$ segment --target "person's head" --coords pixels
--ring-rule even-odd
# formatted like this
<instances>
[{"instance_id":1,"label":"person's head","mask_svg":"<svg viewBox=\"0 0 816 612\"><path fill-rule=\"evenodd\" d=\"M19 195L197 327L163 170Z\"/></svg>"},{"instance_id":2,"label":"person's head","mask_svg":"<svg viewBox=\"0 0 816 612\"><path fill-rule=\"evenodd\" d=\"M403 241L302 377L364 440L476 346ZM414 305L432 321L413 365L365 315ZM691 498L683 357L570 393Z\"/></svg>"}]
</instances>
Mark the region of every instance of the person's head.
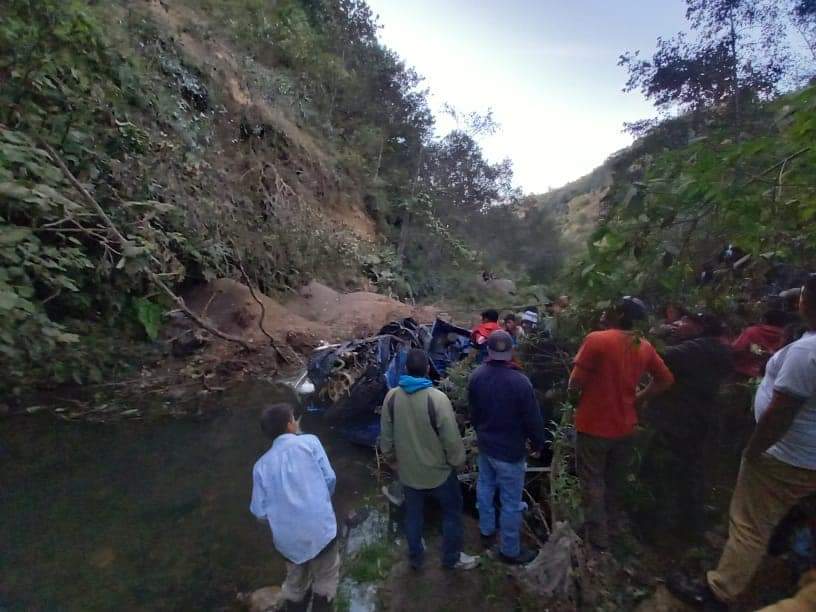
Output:
<instances>
[{"instance_id":1,"label":"person's head","mask_svg":"<svg viewBox=\"0 0 816 612\"><path fill-rule=\"evenodd\" d=\"M694 315L693 320L699 327L700 331L699 335L703 337L720 337L724 334L725 328L723 321L720 317L711 313L701 312Z\"/></svg>"},{"instance_id":2,"label":"person's head","mask_svg":"<svg viewBox=\"0 0 816 612\"><path fill-rule=\"evenodd\" d=\"M490 334L487 343L489 361L509 361L512 359L513 347L513 340L508 332L501 330L496 330Z\"/></svg>"},{"instance_id":3,"label":"person's head","mask_svg":"<svg viewBox=\"0 0 816 612\"><path fill-rule=\"evenodd\" d=\"M771 326L782 328L786 326L788 322L788 314L779 309L770 309L765 312L762 317L763 324L764 323Z\"/></svg>"},{"instance_id":4,"label":"person's head","mask_svg":"<svg viewBox=\"0 0 816 612\"><path fill-rule=\"evenodd\" d=\"M406 364L406 371L410 376L419 377L427 377L429 370L429 364L427 354L422 349L411 349L407 355Z\"/></svg>"},{"instance_id":5,"label":"person's head","mask_svg":"<svg viewBox=\"0 0 816 612\"><path fill-rule=\"evenodd\" d=\"M482 321L486 323L491 322L497 323L499 319L499 313L494 309L487 309L481 313Z\"/></svg>"},{"instance_id":6,"label":"person's head","mask_svg":"<svg viewBox=\"0 0 816 612\"><path fill-rule=\"evenodd\" d=\"M531 310L527 310L522 313L521 323L521 327L527 332L532 331L536 326L538 322L538 313Z\"/></svg>"},{"instance_id":7,"label":"person's head","mask_svg":"<svg viewBox=\"0 0 816 612\"><path fill-rule=\"evenodd\" d=\"M816 329L816 274L810 274L802 287L799 304L799 311L801 315L811 329Z\"/></svg>"},{"instance_id":8,"label":"person's head","mask_svg":"<svg viewBox=\"0 0 816 612\"><path fill-rule=\"evenodd\" d=\"M647 310L646 306L640 299L629 296L625 296L614 306L604 311L601 319L601 323L604 327L630 330L634 327L635 322L646 319Z\"/></svg>"},{"instance_id":9,"label":"person's head","mask_svg":"<svg viewBox=\"0 0 816 612\"><path fill-rule=\"evenodd\" d=\"M272 440L286 433L297 433L297 423L294 417L293 407L289 404L283 403L278 403L270 406L264 409L261 415L261 429L266 436Z\"/></svg>"},{"instance_id":10,"label":"person's head","mask_svg":"<svg viewBox=\"0 0 816 612\"><path fill-rule=\"evenodd\" d=\"M676 303L667 303L665 307L663 312L665 319L666 323L673 323L681 319L684 315L688 314L686 310L680 305Z\"/></svg>"},{"instance_id":11,"label":"person's head","mask_svg":"<svg viewBox=\"0 0 816 612\"><path fill-rule=\"evenodd\" d=\"M504 319L504 326L505 330L512 334L515 333L518 326L518 322L517 317L513 314L507 314Z\"/></svg>"}]
</instances>

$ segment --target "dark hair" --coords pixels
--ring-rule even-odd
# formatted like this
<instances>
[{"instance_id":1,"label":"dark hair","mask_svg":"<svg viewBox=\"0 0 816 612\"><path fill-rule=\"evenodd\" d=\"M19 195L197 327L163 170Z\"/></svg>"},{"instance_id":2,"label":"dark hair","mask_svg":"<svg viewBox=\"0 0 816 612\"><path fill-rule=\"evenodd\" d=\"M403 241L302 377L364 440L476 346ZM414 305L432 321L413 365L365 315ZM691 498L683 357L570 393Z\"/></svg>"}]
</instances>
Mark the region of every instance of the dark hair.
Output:
<instances>
[{"instance_id":1,"label":"dark hair","mask_svg":"<svg viewBox=\"0 0 816 612\"><path fill-rule=\"evenodd\" d=\"M504 320L505 322L510 321L517 321L517 319L516 315L511 313L512 314L507 314L504 318Z\"/></svg>"},{"instance_id":2,"label":"dark hair","mask_svg":"<svg viewBox=\"0 0 816 612\"><path fill-rule=\"evenodd\" d=\"M409 375L419 377L425 377L428 373L429 364L427 354L422 349L413 349L408 352L406 363L406 370Z\"/></svg>"},{"instance_id":3,"label":"dark hair","mask_svg":"<svg viewBox=\"0 0 816 612\"><path fill-rule=\"evenodd\" d=\"M286 432L289 424L293 417L293 409L290 404L282 403L278 403L270 406L264 409L261 415L261 429L267 437L273 440Z\"/></svg>"},{"instance_id":4,"label":"dark hair","mask_svg":"<svg viewBox=\"0 0 816 612\"><path fill-rule=\"evenodd\" d=\"M701 335L705 337L718 337L723 335L724 331L724 325L722 319L716 315L708 313L699 313L694 318L701 328Z\"/></svg>"},{"instance_id":5,"label":"dark hair","mask_svg":"<svg viewBox=\"0 0 816 612\"><path fill-rule=\"evenodd\" d=\"M812 304L816 299L816 273L812 273L808 275L808 276L803 286L802 291L802 295L807 297Z\"/></svg>"},{"instance_id":6,"label":"dark hair","mask_svg":"<svg viewBox=\"0 0 816 612\"><path fill-rule=\"evenodd\" d=\"M634 326L635 321L639 321L645 319L646 315L645 306L639 299L626 296L616 306L614 311L617 315L617 325L624 330L631 330Z\"/></svg>"},{"instance_id":7,"label":"dark hair","mask_svg":"<svg viewBox=\"0 0 816 612\"><path fill-rule=\"evenodd\" d=\"M488 309L481 313L482 318L488 321L493 322L498 322L499 318L499 312L494 309Z\"/></svg>"},{"instance_id":8,"label":"dark hair","mask_svg":"<svg viewBox=\"0 0 816 612\"><path fill-rule=\"evenodd\" d=\"M788 315L783 310L773 309L765 312L762 318L763 322L769 325L777 327L784 327L789 321Z\"/></svg>"}]
</instances>

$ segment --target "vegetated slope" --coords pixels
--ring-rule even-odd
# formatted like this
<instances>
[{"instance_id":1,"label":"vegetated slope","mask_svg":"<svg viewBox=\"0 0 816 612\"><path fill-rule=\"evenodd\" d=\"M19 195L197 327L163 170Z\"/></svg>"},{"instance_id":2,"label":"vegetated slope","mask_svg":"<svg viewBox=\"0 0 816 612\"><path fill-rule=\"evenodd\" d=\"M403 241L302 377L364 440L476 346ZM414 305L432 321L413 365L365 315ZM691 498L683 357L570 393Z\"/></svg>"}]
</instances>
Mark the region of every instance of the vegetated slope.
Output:
<instances>
[{"instance_id":1,"label":"vegetated slope","mask_svg":"<svg viewBox=\"0 0 816 612\"><path fill-rule=\"evenodd\" d=\"M768 281L767 273L782 266L811 270L816 264L816 234L811 229L816 210L816 151L813 146L816 129L816 88L810 87L766 103L756 103L746 112L738 132L727 114L716 111L667 120L611 160L614 180L604 201L602 221L587 245L587 251L572 267L568 281L591 304L623 293L641 293L655 299L679 298L686 302L697 300L721 309L738 295L756 295ZM704 287L699 284L700 271L718 265L717 256L729 243L750 257L750 264L718 276Z\"/></svg>"},{"instance_id":2,"label":"vegetated slope","mask_svg":"<svg viewBox=\"0 0 816 612\"><path fill-rule=\"evenodd\" d=\"M234 47L233 21L207 11L208 3L120 2L101 3L9 0L0 7L0 263L0 345L6 384L99 380L105 370L127 365L127 337L156 337L163 313L172 306L145 271L177 290L218 277L232 277L255 285L265 292L288 291L317 278L340 288L369 283L387 290L396 279L383 272L379 231L368 204L355 142L343 147L309 126L303 118L311 112L312 125L325 119L302 92L291 93L304 66L295 61L305 41L285 39L306 29L273 12L298 8L300 2L263 3L280 31L263 58ZM58 166L61 160L106 214L104 219ZM219 3L240 19L243 3ZM379 163L400 152L380 151ZM123 243L109 226L108 219L126 239ZM382 187L398 189L396 181Z\"/></svg>"}]
</instances>

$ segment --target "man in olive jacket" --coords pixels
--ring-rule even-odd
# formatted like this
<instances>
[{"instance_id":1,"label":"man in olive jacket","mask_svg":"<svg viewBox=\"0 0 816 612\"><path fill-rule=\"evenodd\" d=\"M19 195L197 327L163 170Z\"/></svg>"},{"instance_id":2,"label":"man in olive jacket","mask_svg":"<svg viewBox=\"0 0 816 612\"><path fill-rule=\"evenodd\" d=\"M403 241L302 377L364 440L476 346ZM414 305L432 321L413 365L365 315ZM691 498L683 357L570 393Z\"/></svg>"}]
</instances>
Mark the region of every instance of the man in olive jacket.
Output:
<instances>
[{"instance_id":1,"label":"man in olive jacket","mask_svg":"<svg viewBox=\"0 0 816 612\"><path fill-rule=\"evenodd\" d=\"M472 569L478 565L478 559L462 552L463 538L462 517L462 497L456 471L465 461L465 451L451 403L444 393L434 388L428 376L429 364L426 352L415 348L408 353L406 367L408 374L400 377L399 386L387 394L382 408L380 446L387 461L396 462L399 479L405 490L405 527L411 565L416 570L422 566L424 554L422 535L425 497L434 497L443 509L442 530L443 534L442 561L444 567L452 569Z\"/></svg>"}]
</instances>

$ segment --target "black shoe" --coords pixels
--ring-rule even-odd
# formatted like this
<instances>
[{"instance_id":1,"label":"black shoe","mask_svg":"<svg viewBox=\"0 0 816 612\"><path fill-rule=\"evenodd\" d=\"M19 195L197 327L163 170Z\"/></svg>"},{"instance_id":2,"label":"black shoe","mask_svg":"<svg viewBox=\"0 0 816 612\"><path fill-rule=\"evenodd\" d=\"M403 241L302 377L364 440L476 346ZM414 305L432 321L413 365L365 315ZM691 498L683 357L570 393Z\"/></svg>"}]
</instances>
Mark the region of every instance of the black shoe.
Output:
<instances>
[{"instance_id":1,"label":"black shoe","mask_svg":"<svg viewBox=\"0 0 816 612\"><path fill-rule=\"evenodd\" d=\"M525 565L533 561L538 555L538 549L528 549L522 548L517 556L514 557L510 557L500 552L498 556L501 561L510 565Z\"/></svg>"},{"instance_id":2,"label":"black shoe","mask_svg":"<svg viewBox=\"0 0 816 612\"><path fill-rule=\"evenodd\" d=\"M312 601L312 612L330 612L334 609L332 600L322 596L315 594Z\"/></svg>"},{"instance_id":3,"label":"black shoe","mask_svg":"<svg viewBox=\"0 0 816 612\"><path fill-rule=\"evenodd\" d=\"M485 535L480 533L481 544L484 551L492 549L496 544L497 538L495 533L490 535Z\"/></svg>"},{"instance_id":4,"label":"black shoe","mask_svg":"<svg viewBox=\"0 0 816 612\"><path fill-rule=\"evenodd\" d=\"M718 600L705 580L700 581L691 578L677 571L666 578L666 586L670 593L674 595L685 603L692 605L707 612L726 612L728 609L728 605Z\"/></svg>"}]
</instances>

